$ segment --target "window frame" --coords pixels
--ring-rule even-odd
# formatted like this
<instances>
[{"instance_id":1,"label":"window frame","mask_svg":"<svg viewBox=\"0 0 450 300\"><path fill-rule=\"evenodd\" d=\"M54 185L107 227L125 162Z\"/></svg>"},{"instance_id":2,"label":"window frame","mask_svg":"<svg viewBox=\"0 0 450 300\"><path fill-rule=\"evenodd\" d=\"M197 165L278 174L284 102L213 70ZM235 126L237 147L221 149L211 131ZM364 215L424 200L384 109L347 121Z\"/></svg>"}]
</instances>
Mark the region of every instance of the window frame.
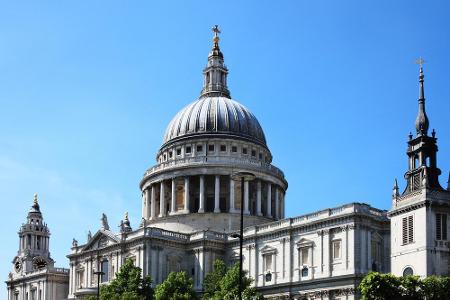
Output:
<instances>
[{"instance_id":1,"label":"window frame","mask_svg":"<svg viewBox=\"0 0 450 300\"><path fill-rule=\"evenodd\" d=\"M436 233L435 236L436 240L441 241L447 241L448 239L447 221L448 222L446 213L440 213L440 212L435 214L435 229Z\"/></svg>"},{"instance_id":2,"label":"window frame","mask_svg":"<svg viewBox=\"0 0 450 300\"><path fill-rule=\"evenodd\" d=\"M404 217L402 217L401 226L401 228L402 246L414 243L414 230L415 232L414 223L414 218L415 220L414 214L411 214Z\"/></svg>"},{"instance_id":3,"label":"window frame","mask_svg":"<svg viewBox=\"0 0 450 300\"><path fill-rule=\"evenodd\" d=\"M340 239L336 239L331 241L331 247L332 261L337 261L342 259L342 240ZM336 245L339 245L339 249L338 256L336 254Z\"/></svg>"}]
</instances>

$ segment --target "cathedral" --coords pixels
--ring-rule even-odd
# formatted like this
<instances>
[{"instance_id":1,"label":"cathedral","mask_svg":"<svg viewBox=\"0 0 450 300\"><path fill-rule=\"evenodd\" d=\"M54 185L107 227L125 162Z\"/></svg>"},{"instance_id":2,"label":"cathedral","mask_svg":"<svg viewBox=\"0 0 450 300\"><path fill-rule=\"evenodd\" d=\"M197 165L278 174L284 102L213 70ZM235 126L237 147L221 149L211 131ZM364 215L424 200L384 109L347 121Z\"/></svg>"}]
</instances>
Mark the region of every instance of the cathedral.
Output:
<instances>
[{"instance_id":1,"label":"cathedral","mask_svg":"<svg viewBox=\"0 0 450 300\"><path fill-rule=\"evenodd\" d=\"M272 156L262 127L250 110L232 98L227 83L228 71L219 44L219 29L215 26L213 43L203 74L203 85L199 98L179 111L167 126L161 146L156 156L156 164L147 169L139 185L142 192L142 215L140 224L131 224L126 213L121 223L119 232L111 231L106 214L102 215L100 228L81 242L73 240L71 251L68 255L69 269L55 268L49 250L49 230L43 219L37 196L19 233L19 250L12 262L12 269L7 282L8 300L81 299L97 293L97 284L106 284L114 278L126 259L131 259L142 269L143 275L150 275L155 285L161 283L171 271L186 271L193 279L194 287L200 294L205 275L212 270L214 260L221 259L231 265L239 260L239 236L241 208L244 214L243 247L243 267L254 281L253 285L268 299L327 299L342 300L359 299L357 288L362 278L370 271L390 272L396 275L449 275L450 269L447 216L450 212L450 185L445 190L439 183L440 170L437 165L437 138L434 129L429 136L429 121L425 111L424 78L422 65L419 74L419 109L415 125L417 134L409 136L407 152L409 167L405 174L406 189L401 193L396 181L392 193L392 207L390 211L381 210L364 203L351 203L290 218L285 218L285 205L288 183L282 170L272 164ZM234 175L241 172L253 175L247 180L237 180Z\"/></svg>"}]
</instances>

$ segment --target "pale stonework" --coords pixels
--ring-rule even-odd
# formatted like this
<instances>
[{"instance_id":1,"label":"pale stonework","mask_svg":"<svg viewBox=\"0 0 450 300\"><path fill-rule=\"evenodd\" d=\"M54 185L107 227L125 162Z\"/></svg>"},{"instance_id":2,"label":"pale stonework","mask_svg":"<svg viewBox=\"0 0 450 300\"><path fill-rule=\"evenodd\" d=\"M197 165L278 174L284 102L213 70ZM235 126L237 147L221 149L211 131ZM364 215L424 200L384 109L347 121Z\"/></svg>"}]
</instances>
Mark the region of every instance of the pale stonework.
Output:
<instances>
[{"instance_id":1,"label":"pale stonework","mask_svg":"<svg viewBox=\"0 0 450 300\"><path fill-rule=\"evenodd\" d=\"M428 120L424 111L423 74L421 69L421 96L419 100L419 114L416 122L417 136L408 142L409 169L406 175L408 186L401 195L396 182L393 190L392 209L388 212L363 203L351 203L285 219L285 205L288 183L282 171L272 164L272 155L267 145L263 130L255 116L245 107L231 98L227 85L228 70L219 47L219 38L216 30L213 44L204 73L204 84L199 99L182 109L170 122L165 133L163 143L156 156L156 165L147 169L140 183L142 210L141 222L135 222L133 229L127 214L121 223L119 232L111 231L104 214L101 228L81 245L75 240L69 256L70 270L60 270L51 267L37 271L11 273L8 283L8 300L21 299L32 289L47 291L54 288L34 279L42 272L55 272L54 283L58 274L66 293L64 297L54 294L41 299L80 299L96 293L98 282L94 272L101 270L106 273L99 284L106 284L112 280L126 259L132 259L142 270L143 276L150 275L154 285L161 283L173 271L184 271L193 278L194 287L200 294L206 273L213 271L213 261L220 258L230 265L239 261L239 240L231 237L240 229L240 208L244 207L243 267L254 280L253 284L266 298L287 299L321 299L348 300L361 298L356 290L362 278L370 271L391 272L401 276L409 266L414 274L424 277L435 274L447 276L449 263L447 231L435 224L448 225L447 216L450 212L450 188L444 189L439 185L434 134L427 136ZM30 259L44 253L30 254L21 234L21 247L14 261ZM255 174L255 180L242 184L231 179L236 172L249 172ZM410 217L415 221L405 237L404 219ZM408 243L402 243L407 237Z\"/></svg>"}]
</instances>

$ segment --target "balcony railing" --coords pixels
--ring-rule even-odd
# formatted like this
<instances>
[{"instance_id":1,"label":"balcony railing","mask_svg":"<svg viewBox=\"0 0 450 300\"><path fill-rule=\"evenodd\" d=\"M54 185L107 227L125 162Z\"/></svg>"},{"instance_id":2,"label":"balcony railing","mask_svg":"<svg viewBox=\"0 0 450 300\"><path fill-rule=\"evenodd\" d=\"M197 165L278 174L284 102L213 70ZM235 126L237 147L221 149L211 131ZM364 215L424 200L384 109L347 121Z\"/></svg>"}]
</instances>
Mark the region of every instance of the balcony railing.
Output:
<instances>
[{"instance_id":1,"label":"balcony railing","mask_svg":"<svg viewBox=\"0 0 450 300\"><path fill-rule=\"evenodd\" d=\"M211 165L240 166L247 166L251 168L255 168L264 170L270 172L274 173L284 178L284 173L278 168L269 163L266 163L256 159L225 156L201 156L199 157L190 157L168 160L150 168L145 172L144 177L157 173L161 171L169 170L173 168L183 167L187 166L206 165L210 164Z\"/></svg>"}]
</instances>

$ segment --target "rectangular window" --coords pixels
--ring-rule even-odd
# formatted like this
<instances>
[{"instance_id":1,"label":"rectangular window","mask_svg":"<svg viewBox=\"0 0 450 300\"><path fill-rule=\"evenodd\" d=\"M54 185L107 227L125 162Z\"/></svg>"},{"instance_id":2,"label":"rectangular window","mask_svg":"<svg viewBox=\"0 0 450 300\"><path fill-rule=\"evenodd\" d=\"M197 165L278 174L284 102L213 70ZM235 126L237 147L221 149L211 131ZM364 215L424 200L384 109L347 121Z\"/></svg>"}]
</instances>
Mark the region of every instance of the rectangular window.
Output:
<instances>
[{"instance_id":1,"label":"rectangular window","mask_svg":"<svg viewBox=\"0 0 450 300\"><path fill-rule=\"evenodd\" d=\"M272 269L272 255L270 254L266 255L265 256L265 271L273 270Z\"/></svg>"},{"instance_id":2,"label":"rectangular window","mask_svg":"<svg viewBox=\"0 0 450 300\"><path fill-rule=\"evenodd\" d=\"M109 261L105 260L101 262L101 271L104 273L101 276L101 282L108 282L109 279L108 274L108 262Z\"/></svg>"},{"instance_id":3,"label":"rectangular window","mask_svg":"<svg viewBox=\"0 0 450 300\"><path fill-rule=\"evenodd\" d=\"M173 154L173 152L171 151L169 151L169 158L172 158Z\"/></svg>"},{"instance_id":4,"label":"rectangular window","mask_svg":"<svg viewBox=\"0 0 450 300\"><path fill-rule=\"evenodd\" d=\"M226 150L226 145L221 145L220 147L220 151L225 152Z\"/></svg>"},{"instance_id":5,"label":"rectangular window","mask_svg":"<svg viewBox=\"0 0 450 300\"><path fill-rule=\"evenodd\" d=\"M208 151L210 152L214 152L215 150L214 144L210 144L209 146L208 144Z\"/></svg>"},{"instance_id":6,"label":"rectangular window","mask_svg":"<svg viewBox=\"0 0 450 300\"><path fill-rule=\"evenodd\" d=\"M245 146L243 149L242 147L242 152L243 154L247 154L247 149Z\"/></svg>"},{"instance_id":7,"label":"rectangular window","mask_svg":"<svg viewBox=\"0 0 450 300\"><path fill-rule=\"evenodd\" d=\"M176 149L176 152L178 156L181 155L181 148L177 148L179 149Z\"/></svg>"},{"instance_id":8,"label":"rectangular window","mask_svg":"<svg viewBox=\"0 0 450 300\"><path fill-rule=\"evenodd\" d=\"M198 152L202 152L203 150L203 149L202 145L197 145L196 148L197 153Z\"/></svg>"},{"instance_id":9,"label":"rectangular window","mask_svg":"<svg viewBox=\"0 0 450 300\"><path fill-rule=\"evenodd\" d=\"M232 152L237 152L237 146L232 146Z\"/></svg>"},{"instance_id":10,"label":"rectangular window","mask_svg":"<svg viewBox=\"0 0 450 300\"><path fill-rule=\"evenodd\" d=\"M185 153L186 152L188 154L190 154L192 150L191 151L191 146L186 146L185 150L186 149Z\"/></svg>"},{"instance_id":11,"label":"rectangular window","mask_svg":"<svg viewBox=\"0 0 450 300\"><path fill-rule=\"evenodd\" d=\"M262 155L263 157L262 153L259 153L259 159L262 160Z\"/></svg>"},{"instance_id":12,"label":"rectangular window","mask_svg":"<svg viewBox=\"0 0 450 300\"><path fill-rule=\"evenodd\" d=\"M402 241L403 245L404 245L415 242L414 241L414 232L413 215L409 215L411 216L405 217L402 220Z\"/></svg>"},{"instance_id":13,"label":"rectangular window","mask_svg":"<svg viewBox=\"0 0 450 300\"><path fill-rule=\"evenodd\" d=\"M309 263L309 253L308 248L301 248L300 251L300 260L301 260L300 264L303 265L308 265Z\"/></svg>"},{"instance_id":14,"label":"rectangular window","mask_svg":"<svg viewBox=\"0 0 450 300\"><path fill-rule=\"evenodd\" d=\"M339 240L337 240L332 242L332 254L333 260L342 258L341 257L341 241Z\"/></svg>"},{"instance_id":15,"label":"rectangular window","mask_svg":"<svg viewBox=\"0 0 450 300\"><path fill-rule=\"evenodd\" d=\"M436 213L436 239L439 240L447 240L447 214Z\"/></svg>"},{"instance_id":16,"label":"rectangular window","mask_svg":"<svg viewBox=\"0 0 450 300\"><path fill-rule=\"evenodd\" d=\"M256 157L256 151L254 150L251 151L251 156Z\"/></svg>"}]
</instances>

